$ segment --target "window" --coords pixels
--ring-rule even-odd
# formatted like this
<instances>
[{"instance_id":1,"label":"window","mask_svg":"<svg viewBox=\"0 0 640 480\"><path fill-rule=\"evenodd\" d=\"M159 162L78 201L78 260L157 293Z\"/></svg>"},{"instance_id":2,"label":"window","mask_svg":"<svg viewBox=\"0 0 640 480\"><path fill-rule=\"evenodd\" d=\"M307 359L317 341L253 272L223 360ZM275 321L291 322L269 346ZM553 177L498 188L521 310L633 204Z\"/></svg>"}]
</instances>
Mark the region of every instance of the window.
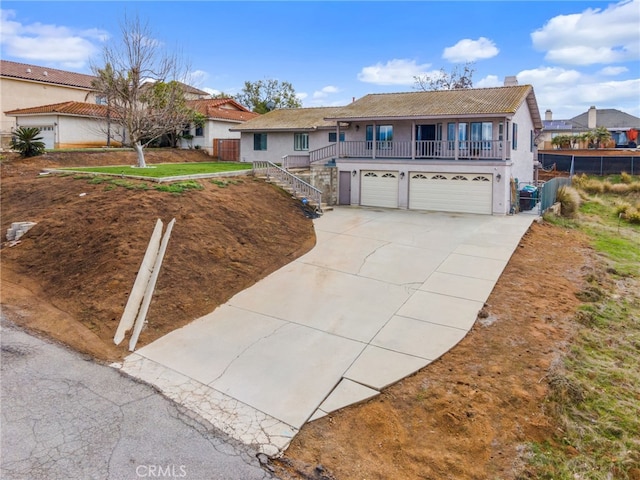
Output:
<instances>
[{"instance_id":1,"label":"window","mask_svg":"<svg viewBox=\"0 0 640 480\"><path fill-rule=\"evenodd\" d=\"M305 151L309 150L309 138L308 133L294 133L294 150L299 151Z\"/></svg>"},{"instance_id":2,"label":"window","mask_svg":"<svg viewBox=\"0 0 640 480\"><path fill-rule=\"evenodd\" d=\"M468 153L467 149L468 149L468 123L458 123L458 137L459 145L458 147L462 154L467 155Z\"/></svg>"},{"instance_id":3,"label":"window","mask_svg":"<svg viewBox=\"0 0 640 480\"><path fill-rule=\"evenodd\" d=\"M335 144L337 135L336 132L329 132L328 135L328 141ZM344 142L345 140L345 134L344 132L340 132L340 142Z\"/></svg>"},{"instance_id":4,"label":"window","mask_svg":"<svg viewBox=\"0 0 640 480\"><path fill-rule=\"evenodd\" d=\"M471 125L471 133L472 149L491 150L491 142L493 139L493 124L490 122L472 122Z\"/></svg>"},{"instance_id":5,"label":"window","mask_svg":"<svg viewBox=\"0 0 640 480\"><path fill-rule=\"evenodd\" d=\"M106 96L96 96L96 97L95 101L97 105L106 105L108 104Z\"/></svg>"},{"instance_id":6,"label":"window","mask_svg":"<svg viewBox=\"0 0 640 480\"><path fill-rule=\"evenodd\" d=\"M448 123L447 126L447 133L448 145L447 147L450 152L453 152L455 148L455 139L456 135L455 134L456 124L454 123Z\"/></svg>"},{"instance_id":7,"label":"window","mask_svg":"<svg viewBox=\"0 0 640 480\"><path fill-rule=\"evenodd\" d=\"M263 150L261 151L267 150L267 134L265 133L255 133L254 136L254 150Z\"/></svg>"},{"instance_id":8,"label":"window","mask_svg":"<svg viewBox=\"0 0 640 480\"><path fill-rule=\"evenodd\" d=\"M376 149L388 149L392 148L393 134L393 125L376 125L376 137L375 139L377 143ZM371 149L373 140L373 125L366 125L366 135L367 149Z\"/></svg>"},{"instance_id":9,"label":"window","mask_svg":"<svg viewBox=\"0 0 640 480\"><path fill-rule=\"evenodd\" d=\"M512 144L512 148L513 150L517 150L517 141L518 129L518 125L515 123L513 123L513 127Z\"/></svg>"},{"instance_id":10,"label":"window","mask_svg":"<svg viewBox=\"0 0 640 480\"><path fill-rule=\"evenodd\" d=\"M195 127L195 136L198 137L203 137L204 135L203 128L203 124L196 124Z\"/></svg>"},{"instance_id":11,"label":"window","mask_svg":"<svg viewBox=\"0 0 640 480\"><path fill-rule=\"evenodd\" d=\"M534 145L535 139L533 130L531 130L530 133L530 152L533 152L534 150Z\"/></svg>"}]
</instances>

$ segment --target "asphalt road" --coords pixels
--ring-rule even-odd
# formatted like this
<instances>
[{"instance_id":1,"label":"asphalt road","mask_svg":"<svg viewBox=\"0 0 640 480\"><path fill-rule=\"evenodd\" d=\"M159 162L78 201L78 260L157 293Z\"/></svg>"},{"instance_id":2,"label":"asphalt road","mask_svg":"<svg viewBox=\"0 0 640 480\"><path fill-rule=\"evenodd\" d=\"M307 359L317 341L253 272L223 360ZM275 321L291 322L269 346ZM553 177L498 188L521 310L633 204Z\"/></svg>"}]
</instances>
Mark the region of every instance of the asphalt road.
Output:
<instances>
[{"instance_id":1,"label":"asphalt road","mask_svg":"<svg viewBox=\"0 0 640 480\"><path fill-rule=\"evenodd\" d=\"M273 478L260 464L253 451L215 431L210 425L159 394L151 387L126 377L114 369L100 364L58 345L29 335L2 317L1 348L1 422L0 477L4 480L111 479L180 478L190 480L264 480Z\"/></svg>"}]
</instances>

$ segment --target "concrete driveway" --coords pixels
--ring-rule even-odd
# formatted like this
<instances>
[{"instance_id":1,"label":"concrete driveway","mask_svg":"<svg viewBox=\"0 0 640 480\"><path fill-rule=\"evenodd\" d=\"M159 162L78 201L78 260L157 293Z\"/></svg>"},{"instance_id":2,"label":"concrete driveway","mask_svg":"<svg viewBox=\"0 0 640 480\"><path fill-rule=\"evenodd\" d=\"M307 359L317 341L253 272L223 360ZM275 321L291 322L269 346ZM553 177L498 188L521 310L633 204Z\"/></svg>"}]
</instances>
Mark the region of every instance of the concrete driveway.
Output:
<instances>
[{"instance_id":1,"label":"concrete driveway","mask_svg":"<svg viewBox=\"0 0 640 480\"><path fill-rule=\"evenodd\" d=\"M521 238L535 217L530 215L490 216L342 207L329 212L314 221L318 244L307 254L233 297L227 304L129 355L121 367L127 373L154 385L172 399L200 414L227 434L272 455L284 449L303 425L345 406L373 397L383 388L419 370L452 348L467 334Z\"/></svg>"}]
</instances>

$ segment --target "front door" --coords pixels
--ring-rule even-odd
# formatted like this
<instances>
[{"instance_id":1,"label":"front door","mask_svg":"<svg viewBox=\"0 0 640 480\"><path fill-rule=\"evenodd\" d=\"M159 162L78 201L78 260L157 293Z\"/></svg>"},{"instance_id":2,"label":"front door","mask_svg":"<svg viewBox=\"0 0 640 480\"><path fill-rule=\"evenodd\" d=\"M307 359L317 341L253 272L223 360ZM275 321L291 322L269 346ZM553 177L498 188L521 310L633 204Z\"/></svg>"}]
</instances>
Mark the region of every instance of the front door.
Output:
<instances>
[{"instance_id":1,"label":"front door","mask_svg":"<svg viewBox=\"0 0 640 480\"><path fill-rule=\"evenodd\" d=\"M432 157L435 151L436 129L436 125L416 125L416 157Z\"/></svg>"},{"instance_id":2,"label":"front door","mask_svg":"<svg viewBox=\"0 0 640 480\"><path fill-rule=\"evenodd\" d=\"M351 205L351 172L347 171L340 171L339 178L339 197L338 201L340 205Z\"/></svg>"}]
</instances>

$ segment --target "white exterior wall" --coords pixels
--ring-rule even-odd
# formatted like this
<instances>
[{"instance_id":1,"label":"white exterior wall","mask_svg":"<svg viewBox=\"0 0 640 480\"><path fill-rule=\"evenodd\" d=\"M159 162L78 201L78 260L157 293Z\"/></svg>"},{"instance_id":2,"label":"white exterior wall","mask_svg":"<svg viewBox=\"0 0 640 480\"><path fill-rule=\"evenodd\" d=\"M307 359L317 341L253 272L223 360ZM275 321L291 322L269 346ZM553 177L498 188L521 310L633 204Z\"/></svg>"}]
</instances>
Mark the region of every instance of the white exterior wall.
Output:
<instances>
[{"instance_id":1,"label":"white exterior wall","mask_svg":"<svg viewBox=\"0 0 640 480\"><path fill-rule=\"evenodd\" d=\"M203 128L203 136L196 137L196 136L189 140L183 139L179 139L179 147L183 149L193 148L197 146L207 151L209 155L213 155L213 139L236 139L240 138L240 132L231 132L228 130L238 124L235 122L225 122L221 121L207 120ZM192 135L195 135L195 128L192 126L190 131Z\"/></svg>"},{"instance_id":2,"label":"white exterior wall","mask_svg":"<svg viewBox=\"0 0 640 480\"><path fill-rule=\"evenodd\" d=\"M296 132L291 131L281 132L267 132L267 150L263 151L256 151L253 149L254 145L254 132L242 132L241 136L240 151L240 157L242 162L251 162L260 160L265 161L270 161L274 163L280 163L285 155L304 155L313 150L329 145L328 136L329 130L320 130L309 132L309 150L294 150L294 136Z\"/></svg>"},{"instance_id":3,"label":"white exterior wall","mask_svg":"<svg viewBox=\"0 0 640 480\"><path fill-rule=\"evenodd\" d=\"M2 132L9 132L16 126L15 117L10 116L6 116L4 112L19 109L70 101L74 101L91 103L95 103L95 95L86 89L75 87L40 83L24 80L1 77L0 84L2 93L1 97L0 128Z\"/></svg>"},{"instance_id":4,"label":"white exterior wall","mask_svg":"<svg viewBox=\"0 0 640 480\"><path fill-rule=\"evenodd\" d=\"M46 148L73 148L106 146L107 142L107 128L106 121L85 117L51 114L53 115L39 115L18 117L17 122L19 126L44 128L42 127L53 127L53 131L52 135L47 132L42 133L46 144ZM120 135L115 135L115 129L117 128L114 124L112 127L112 145L119 145Z\"/></svg>"},{"instance_id":5,"label":"white exterior wall","mask_svg":"<svg viewBox=\"0 0 640 480\"><path fill-rule=\"evenodd\" d=\"M535 152L535 145L533 153L531 150L531 133L534 129L529 108L527 103L525 101L516 112L511 121L510 126L511 131L509 135L510 142L512 143L513 123L518 124L518 129L517 150L511 149L511 159L513 163L511 174L513 178L517 178L520 183L526 182L529 183L533 182L534 169L533 164Z\"/></svg>"},{"instance_id":6,"label":"white exterior wall","mask_svg":"<svg viewBox=\"0 0 640 480\"><path fill-rule=\"evenodd\" d=\"M107 146L107 125L106 121L99 120L82 117L58 116L58 128L59 138L57 148L64 148L77 146L81 147L96 146ZM116 141L120 139L120 135L115 139L112 131L112 141ZM118 126L112 125L114 131Z\"/></svg>"}]
</instances>

